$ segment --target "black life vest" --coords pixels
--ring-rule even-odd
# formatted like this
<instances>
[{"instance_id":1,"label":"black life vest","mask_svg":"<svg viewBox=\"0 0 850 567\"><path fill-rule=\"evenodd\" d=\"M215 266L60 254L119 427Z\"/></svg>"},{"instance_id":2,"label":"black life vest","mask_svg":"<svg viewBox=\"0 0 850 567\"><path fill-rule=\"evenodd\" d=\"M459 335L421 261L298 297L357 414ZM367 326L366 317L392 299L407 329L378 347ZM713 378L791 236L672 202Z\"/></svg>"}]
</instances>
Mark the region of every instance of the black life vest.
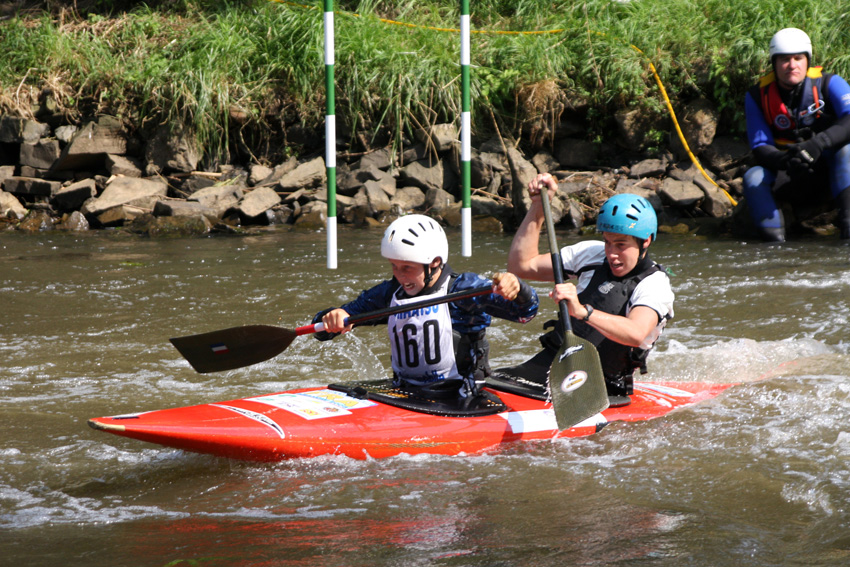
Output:
<instances>
[{"instance_id":1,"label":"black life vest","mask_svg":"<svg viewBox=\"0 0 850 567\"><path fill-rule=\"evenodd\" d=\"M828 83L832 74L822 72L822 67L810 67L807 72L807 76L800 88L799 101L791 108L783 101L774 71L760 78L759 84L751 88L750 94L759 105L766 121L772 130L777 146L781 147L793 143L797 143L810 138L816 133L828 128L834 121L819 119L831 111L827 107L827 95Z\"/></svg>"},{"instance_id":2,"label":"black life vest","mask_svg":"<svg viewBox=\"0 0 850 567\"><path fill-rule=\"evenodd\" d=\"M625 316L630 298L638 284L650 275L660 271L666 271L664 267L650 260L647 255L630 274L622 278L616 278L611 272L607 260L600 264L585 266L580 272L593 270L590 283L577 295L581 304L589 304L602 312ZM573 329L576 335L584 338L596 346L600 356L603 371L610 392L622 389L625 395L631 394L634 370L639 368L642 373L646 373L646 360L649 350L624 345L608 339L588 323L571 317Z\"/></svg>"}]
</instances>

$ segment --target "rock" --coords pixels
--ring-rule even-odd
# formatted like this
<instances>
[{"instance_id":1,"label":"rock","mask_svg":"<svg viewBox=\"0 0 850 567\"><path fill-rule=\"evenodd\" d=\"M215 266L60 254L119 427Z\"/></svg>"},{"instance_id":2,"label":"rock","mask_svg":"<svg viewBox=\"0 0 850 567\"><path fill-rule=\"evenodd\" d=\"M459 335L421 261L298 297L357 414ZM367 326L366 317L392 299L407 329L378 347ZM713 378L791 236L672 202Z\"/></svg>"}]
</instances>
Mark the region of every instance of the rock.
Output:
<instances>
[{"instance_id":1,"label":"rock","mask_svg":"<svg viewBox=\"0 0 850 567\"><path fill-rule=\"evenodd\" d=\"M249 185L254 186L260 184L274 173L273 169L260 164L251 164L249 167L249 174L248 181Z\"/></svg>"},{"instance_id":2,"label":"rock","mask_svg":"<svg viewBox=\"0 0 850 567\"><path fill-rule=\"evenodd\" d=\"M190 133L185 131L179 124L175 126L164 125L157 129L156 134L146 145L145 156L147 162L146 175L151 176L164 172L174 171L178 172L189 173L196 170L200 155L194 136Z\"/></svg>"},{"instance_id":3,"label":"rock","mask_svg":"<svg viewBox=\"0 0 850 567\"><path fill-rule=\"evenodd\" d=\"M283 175L280 179L278 183L280 190L285 192L292 191L303 188L314 188L326 182L326 169L323 157L318 157L300 164L291 171Z\"/></svg>"},{"instance_id":4,"label":"rock","mask_svg":"<svg viewBox=\"0 0 850 567\"><path fill-rule=\"evenodd\" d=\"M2 116L0 119L0 142L16 144L22 144L26 143L33 144L46 135L49 130L49 126L32 120L18 117L8 116Z\"/></svg>"},{"instance_id":5,"label":"rock","mask_svg":"<svg viewBox=\"0 0 850 567\"><path fill-rule=\"evenodd\" d=\"M105 166L110 175L116 175L139 178L142 177L142 167L138 160L129 157L111 154L107 154L105 158Z\"/></svg>"},{"instance_id":6,"label":"rock","mask_svg":"<svg viewBox=\"0 0 850 567\"><path fill-rule=\"evenodd\" d=\"M281 202L281 198L274 189L267 187L259 187L251 191L244 196L235 207L243 221L249 223L273 207Z\"/></svg>"},{"instance_id":7,"label":"rock","mask_svg":"<svg viewBox=\"0 0 850 567\"><path fill-rule=\"evenodd\" d=\"M295 169L298 165L297 159L293 156L283 163L274 167L269 175L253 185L258 186L270 186L274 185L285 175ZM250 181L250 175L249 177L249 183Z\"/></svg>"},{"instance_id":8,"label":"rock","mask_svg":"<svg viewBox=\"0 0 850 567\"><path fill-rule=\"evenodd\" d=\"M33 143L24 143L20 145L19 164L39 169L46 170L50 169L61 153L58 140L41 139Z\"/></svg>"},{"instance_id":9,"label":"rock","mask_svg":"<svg viewBox=\"0 0 850 567\"><path fill-rule=\"evenodd\" d=\"M572 138L567 138L557 142L554 157L561 166L567 168L590 169L596 161L598 155L595 145L584 140Z\"/></svg>"},{"instance_id":10,"label":"rock","mask_svg":"<svg viewBox=\"0 0 850 567\"><path fill-rule=\"evenodd\" d=\"M528 184L536 177L537 173L536 168L524 158L520 152L514 148L509 148L507 156L510 167L511 175L511 199L513 203L515 219L518 223L524 217L530 207L531 201L527 191Z\"/></svg>"},{"instance_id":11,"label":"rock","mask_svg":"<svg viewBox=\"0 0 850 567\"><path fill-rule=\"evenodd\" d=\"M205 206L199 202L174 199L166 199L155 202L152 214L157 217L162 216L196 217L209 216L214 218L218 216L215 210Z\"/></svg>"},{"instance_id":12,"label":"rock","mask_svg":"<svg viewBox=\"0 0 850 567\"><path fill-rule=\"evenodd\" d=\"M459 140L458 131L454 124L448 123L446 124L439 124L416 130L414 134L417 140L421 142L438 153L445 151L451 148L453 143Z\"/></svg>"},{"instance_id":13,"label":"rock","mask_svg":"<svg viewBox=\"0 0 850 567\"><path fill-rule=\"evenodd\" d=\"M704 192L694 184L690 182L685 182L669 178L665 178L659 191L662 200L681 209L691 209L700 204L705 197Z\"/></svg>"},{"instance_id":14,"label":"rock","mask_svg":"<svg viewBox=\"0 0 850 567\"><path fill-rule=\"evenodd\" d=\"M227 210L235 207L244 194L242 188L237 185L214 185L199 190L191 194L187 200L198 202L204 207L215 211L216 216L222 217Z\"/></svg>"},{"instance_id":15,"label":"rock","mask_svg":"<svg viewBox=\"0 0 850 567\"><path fill-rule=\"evenodd\" d=\"M55 227L58 229L72 231L84 231L89 230L90 224L84 215L78 211L73 211L72 213L64 216L62 222Z\"/></svg>"},{"instance_id":16,"label":"rock","mask_svg":"<svg viewBox=\"0 0 850 567\"><path fill-rule=\"evenodd\" d=\"M540 151L530 160L540 173L547 173L559 169L560 165L559 161L554 158L548 151Z\"/></svg>"},{"instance_id":17,"label":"rock","mask_svg":"<svg viewBox=\"0 0 850 567\"><path fill-rule=\"evenodd\" d=\"M381 170L387 170L393 165L392 154L389 148L384 148L372 151L362 156L359 162L358 169L364 169L375 168Z\"/></svg>"},{"instance_id":18,"label":"rock","mask_svg":"<svg viewBox=\"0 0 850 567\"><path fill-rule=\"evenodd\" d=\"M13 194L4 191L0 191L0 217L9 218L23 219L26 215L28 211Z\"/></svg>"},{"instance_id":19,"label":"rock","mask_svg":"<svg viewBox=\"0 0 850 567\"><path fill-rule=\"evenodd\" d=\"M430 188L425 195L425 204L428 209L438 214L442 211L452 206L456 201L453 195L440 188Z\"/></svg>"},{"instance_id":20,"label":"rock","mask_svg":"<svg viewBox=\"0 0 850 567\"><path fill-rule=\"evenodd\" d=\"M5 191L18 195L23 195L33 197L51 197L63 187L60 182L46 180L28 177L13 176L4 182Z\"/></svg>"},{"instance_id":21,"label":"rock","mask_svg":"<svg viewBox=\"0 0 850 567\"><path fill-rule=\"evenodd\" d=\"M294 226L301 229L316 230L320 230L325 228L327 223L327 213L326 204L319 201L316 201L314 206L303 211L295 220ZM322 206L324 204L324 210Z\"/></svg>"},{"instance_id":22,"label":"rock","mask_svg":"<svg viewBox=\"0 0 850 567\"><path fill-rule=\"evenodd\" d=\"M97 195L97 187L94 179L86 179L58 190L51 200L51 204L60 212L66 212L75 211L81 208L86 201Z\"/></svg>"},{"instance_id":23,"label":"rock","mask_svg":"<svg viewBox=\"0 0 850 567\"><path fill-rule=\"evenodd\" d=\"M471 210L472 216L489 216L497 218L506 218L511 214L510 207L506 204L498 201L492 198L480 195L472 195L470 199Z\"/></svg>"},{"instance_id":24,"label":"rock","mask_svg":"<svg viewBox=\"0 0 850 567\"><path fill-rule=\"evenodd\" d=\"M150 214L146 210L136 206L126 205L119 205L105 210L94 216L98 224L105 227L110 227L121 226L131 222L138 217L144 214ZM89 214L82 211L85 214Z\"/></svg>"},{"instance_id":25,"label":"rock","mask_svg":"<svg viewBox=\"0 0 850 567\"><path fill-rule=\"evenodd\" d=\"M389 211L391 206L389 195L383 190L379 182L375 181L367 181L364 185L364 190L370 206L374 212L378 212Z\"/></svg>"},{"instance_id":26,"label":"rock","mask_svg":"<svg viewBox=\"0 0 850 567\"><path fill-rule=\"evenodd\" d=\"M82 127L63 150L51 169L56 171L88 169L100 167L103 163L105 154L122 155L126 154L127 146L126 135L119 120L112 117L103 116L96 122L89 122Z\"/></svg>"},{"instance_id":27,"label":"rock","mask_svg":"<svg viewBox=\"0 0 850 567\"><path fill-rule=\"evenodd\" d=\"M488 152L478 152L474 151L470 163L471 186L476 188L489 187L495 176L509 171L509 167L502 153Z\"/></svg>"},{"instance_id":28,"label":"rock","mask_svg":"<svg viewBox=\"0 0 850 567\"><path fill-rule=\"evenodd\" d=\"M81 210L84 214L97 216L108 210L126 205L138 209L144 209L149 212L160 198L167 195L167 185L159 179L155 180L140 178L117 177L110 182L100 196L87 202ZM131 211L128 215L133 216Z\"/></svg>"},{"instance_id":29,"label":"rock","mask_svg":"<svg viewBox=\"0 0 850 567\"><path fill-rule=\"evenodd\" d=\"M54 222L50 215L44 211L31 210L18 225L17 229L24 232L33 233L48 231L54 229Z\"/></svg>"},{"instance_id":30,"label":"rock","mask_svg":"<svg viewBox=\"0 0 850 567\"><path fill-rule=\"evenodd\" d=\"M419 187L404 187L397 190L391 201L391 205L397 206L403 211L408 212L422 207L425 203L425 194Z\"/></svg>"},{"instance_id":31,"label":"rock","mask_svg":"<svg viewBox=\"0 0 850 567\"><path fill-rule=\"evenodd\" d=\"M712 103L703 97L687 103L684 107L683 111L679 113L679 124L686 141L692 153L696 156L700 155L713 141L717 130L718 114ZM676 130L671 133L670 149L681 159L686 159L688 155Z\"/></svg>"},{"instance_id":32,"label":"rock","mask_svg":"<svg viewBox=\"0 0 850 567\"><path fill-rule=\"evenodd\" d=\"M4 187L3 186L6 180L14 176L15 172L15 165L4 165L0 167L0 187Z\"/></svg>"},{"instance_id":33,"label":"rock","mask_svg":"<svg viewBox=\"0 0 850 567\"><path fill-rule=\"evenodd\" d=\"M409 164L400 170L398 181L405 185L418 187L427 192L433 189L444 190L445 171L441 159L430 163L425 160L420 160Z\"/></svg>"},{"instance_id":34,"label":"rock","mask_svg":"<svg viewBox=\"0 0 850 567\"><path fill-rule=\"evenodd\" d=\"M630 110L621 110L615 113L614 117L617 125L618 136L617 140L618 144L630 151L640 151L644 149L647 144L647 134L654 131L667 131L665 124L666 120L637 109Z\"/></svg>"},{"instance_id":35,"label":"rock","mask_svg":"<svg viewBox=\"0 0 850 567\"><path fill-rule=\"evenodd\" d=\"M643 160L635 164L630 168L629 177L633 179L639 179L647 177L660 177L666 173L668 165L667 160L653 158L649 159Z\"/></svg>"},{"instance_id":36,"label":"rock","mask_svg":"<svg viewBox=\"0 0 850 567\"><path fill-rule=\"evenodd\" d=\"M212 227L212 223L202 216L174 216L158 217L147 213L136 216L129 224L127 228L133 233L142 234L152 237L180 237L207 234Z\"/></svg>"},{"instance_id":37,"label":"rock","mask_svg":"<svg viewBox=\"0 0 850 567\"><path fill-rule=\"evenodd\" d=\"M68 144L73 138L74 134L78 131L78 127L73 125L64 125L55 129L55 136L57 140L63 144Z\"/></svg>"}]
</instances>

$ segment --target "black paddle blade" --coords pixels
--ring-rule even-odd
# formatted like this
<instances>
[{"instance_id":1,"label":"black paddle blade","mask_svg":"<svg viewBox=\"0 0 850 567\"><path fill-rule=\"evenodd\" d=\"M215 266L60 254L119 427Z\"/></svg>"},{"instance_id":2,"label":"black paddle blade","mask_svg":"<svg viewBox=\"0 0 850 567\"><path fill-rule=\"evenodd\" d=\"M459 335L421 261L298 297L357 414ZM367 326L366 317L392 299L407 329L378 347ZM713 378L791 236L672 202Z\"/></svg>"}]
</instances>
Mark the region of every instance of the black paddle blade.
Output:
<instances>
[{"instance_id":1,"label":"black paddle blade","mask_svg":"<svg viewBox=\"0 0 850 567\"><path fill-rule=\"evenodd\" d=\"M609 402L603 373L597 351L593 344L571 332L566 332L562 346L556 354L549 371L549 389L559 430L568 429L608 408Z\"/></svg>"},{"instance_id":2,"label":"black paddle blade","mask_svg":"<svg viewBox=\"0 0 850 567\"><path fill-rule=\"evenodd\" d=\"M297 335L294 331L275 326L261 325L251 325L220 330L201 334L168 339L198 373L205 373L228 370L252 365L272 358L287 348Z\"/></svg>"}]
</instances>

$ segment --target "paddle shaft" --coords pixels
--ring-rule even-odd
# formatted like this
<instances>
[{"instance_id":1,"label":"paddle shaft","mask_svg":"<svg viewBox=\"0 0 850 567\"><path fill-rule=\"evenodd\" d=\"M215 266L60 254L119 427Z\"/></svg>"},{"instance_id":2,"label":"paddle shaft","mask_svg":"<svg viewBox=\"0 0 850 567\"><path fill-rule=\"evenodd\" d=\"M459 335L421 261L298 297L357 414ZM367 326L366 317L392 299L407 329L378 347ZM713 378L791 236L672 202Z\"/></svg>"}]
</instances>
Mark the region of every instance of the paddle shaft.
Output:
<instances>
[{"instance_id":1,"label":"paddle shaft","mask_svg":"<svg viewBox=\"0 0 850 567\"><path fill-rule=\"evenodd\" d=\"M559 248L557 244L551 212L550 202L547 187L543 187L540 192L543 208L552 264L554 280L556 284L560 284L564 283L563 266ZM564 330L568 332L572 332L572 327L566 300L559 300L559 316Z\"/></svg>"},{"instance_id":2,"label":"paddle shaft","mask_svg":"<svg viewBox=\"0 0 850 567\"><path fill-rule=\"evenodd\" d=\"M348 317L345 321L346 326L350 324L357 324L386 317L392 315L411 311L458 300L466 299L477 296L492 293L493 289L491 285L487 285L442 295L416 302L384 308ZM324 331L324 324L320 322L296 328L295 332L297 336Z\"/></svg>"}]
</instances>

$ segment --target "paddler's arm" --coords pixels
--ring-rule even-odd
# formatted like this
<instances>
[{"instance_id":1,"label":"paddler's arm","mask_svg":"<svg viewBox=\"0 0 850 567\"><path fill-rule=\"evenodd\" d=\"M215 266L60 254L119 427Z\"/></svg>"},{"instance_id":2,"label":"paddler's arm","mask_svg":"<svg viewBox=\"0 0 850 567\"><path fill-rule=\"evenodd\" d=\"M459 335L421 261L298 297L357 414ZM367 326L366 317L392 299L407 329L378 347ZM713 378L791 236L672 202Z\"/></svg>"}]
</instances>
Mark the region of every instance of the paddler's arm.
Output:
<instances>
[{"instance_id":1,"label":"paddler's arm","mask_svg":"<svg viewBox=\"0 0 850 567\"><path fill-rule=\"evenodd\" d=\"M658 313L650 307L642 305L634 306L627 316L614 315L594 308L587 319L588 311L587 306L582 304L578 298L575 285L571 283L563 283L555 286L550 295L554 301L566 300L570 316L579 320L583 320L607 338L620 344L633 347L640 347L660 321Z\"/></svg>"},{"instance_id":2,"label":"paddler's arm","mask_svg":"<svg viewBox=\"0 0 850 567\"><path fill-rule=\"evenodd\" d=\"M451 303L455 308L452 315L454 321L468 332L488 325L490 316L522 323L530 321L537 314L539 301L536 291L524 281L509 272L495 275L492 281L475 273L467 272L459 275L449 291L454 292L481 286L490 283L494 285L494 293L474 297ZM512 299L506 298L513 295Z\"/></svg>"},{"instance_id":3,"label":"paddler's arm","mask_svg":"<svg viewBox=\"0 0 850 567\"><path fill-rule=\"evenodd\" d=\"M321 341L326 341L332 339L341 333L349 331L353 326L346 328L342 327L343 318L389 307L393 292L399 287L398 281L394 279L384 281L368 290L364 290L356 299L339 307L332 307L321 311L314 316L312 323L323 322L330 329L339 329L334 331L324 331L315 333L315 338ZM360 323L355 326L386 324L387 318L382 318ZM346 314L335 313L329 321L325 321L325 317L336 311L340 311Z\"/></svg>"}]
</instances>

